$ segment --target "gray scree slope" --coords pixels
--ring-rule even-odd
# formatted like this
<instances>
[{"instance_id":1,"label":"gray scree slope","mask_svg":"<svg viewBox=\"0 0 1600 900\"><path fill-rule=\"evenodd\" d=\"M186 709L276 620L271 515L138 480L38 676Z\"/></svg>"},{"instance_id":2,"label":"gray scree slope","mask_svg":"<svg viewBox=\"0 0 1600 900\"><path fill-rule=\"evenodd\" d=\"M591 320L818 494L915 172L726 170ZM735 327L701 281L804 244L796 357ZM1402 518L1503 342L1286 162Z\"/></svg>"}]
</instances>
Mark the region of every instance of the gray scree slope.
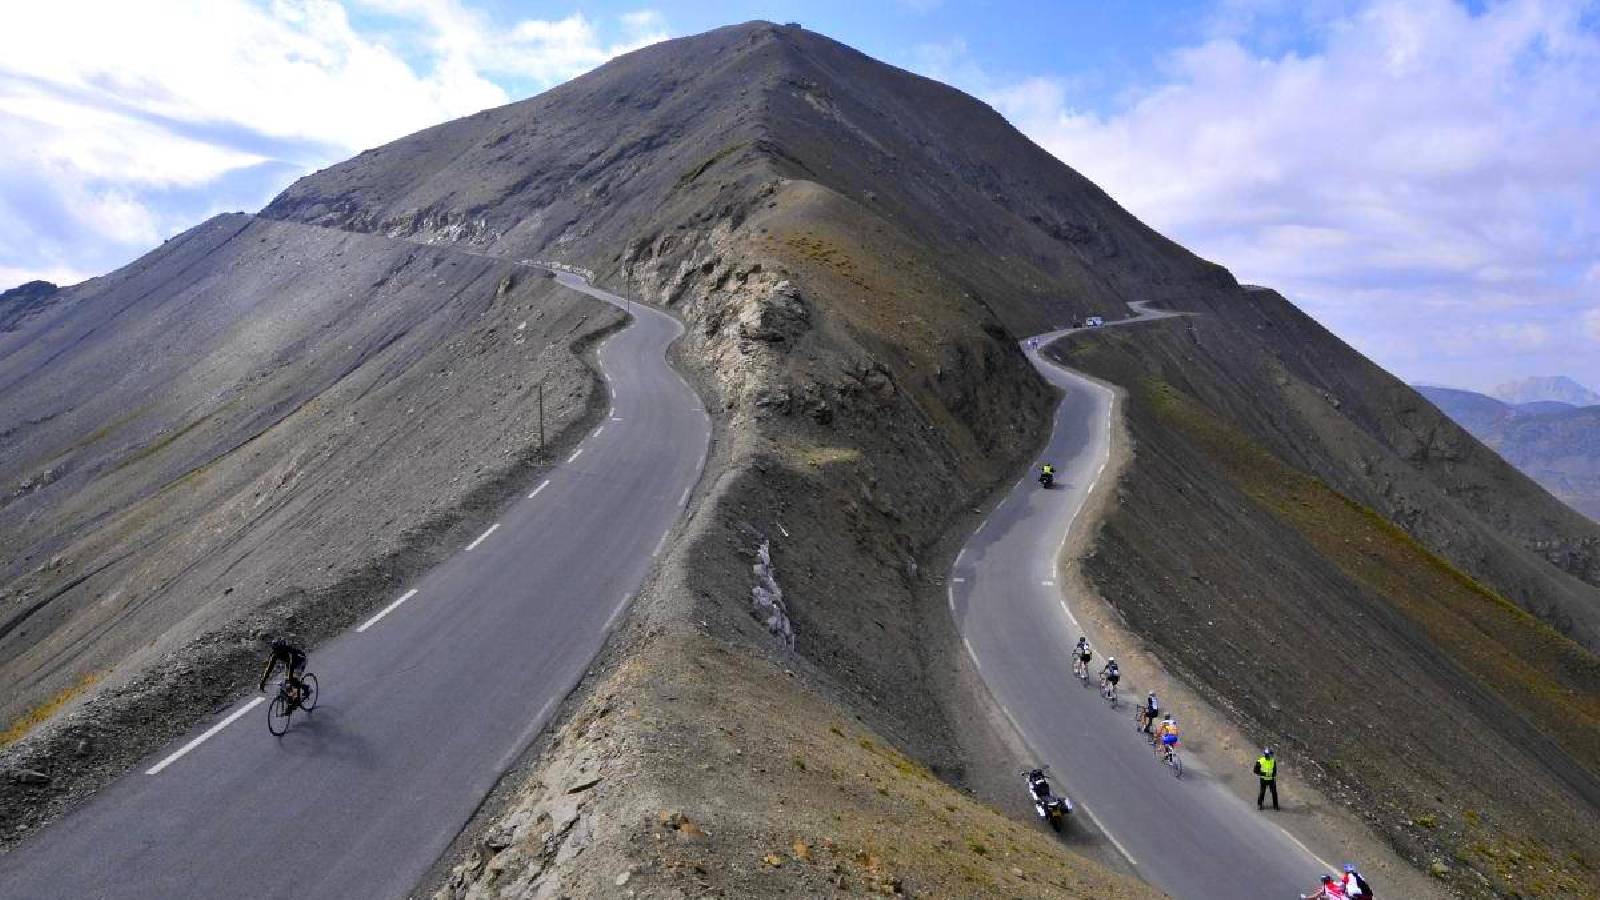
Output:
<instances>
[{"instance_id":1,"label":"gray scree slope","mask_svg":"<svg viewBox=\"0 0 1600 900\"><path fill-rule=\"evenodd\" d=\"M623 604L646 574L659 541L675 523L704 465L710 422L692 389L666 364L664 353L682 327L666 314L632 305L635 322L602 344L598 357L614 393L612 414L535 496L507 508L495 532L422 578L416 594L363 633L351 632L318 650L310 662L325 691L320 706L279 740L266 733L263 703L154 776L145 771L185 742L177 742L27 844L0 858L0 894L10 897L143 898L230 896L329 898L402 896L413 887L586 669ZM563 272L561 283L618 305L625 302Z\"/></svg>"},{"instance_id":2,"label":"gray scree slope","mask_svg":"<svg viewBox=\"0 0 1600 900\"><path fill-rule=\"evenodd\" d=\"M951 575L950 602L957 625L992 694L1082 813L1086 808L1143 878L1174 896L1208 895L1241 898L1291 897L1312 883L1325 864L1208 775L1202 760L1187 756L1181 781L1159 764L1131 723L1139 701L1130 686L1114 711L1096 690L1082 688L1072 674L1071 650L1081 630L1068 609L1057 581L1057 560L1070 528L1108 461L1112 393L1108 388L1044 360L1031 340L1023 346L1042 375L1063 391L1049 442L1040 459L1057 465L1056 490L1043 491L1030 474L1017 484L963 547ZM1114 324L1126 324L1171 315L1133 304L1144 316ZM1070 331L1056 331L1038 338L1039 348Z\"/></svg>"}]
</instances>

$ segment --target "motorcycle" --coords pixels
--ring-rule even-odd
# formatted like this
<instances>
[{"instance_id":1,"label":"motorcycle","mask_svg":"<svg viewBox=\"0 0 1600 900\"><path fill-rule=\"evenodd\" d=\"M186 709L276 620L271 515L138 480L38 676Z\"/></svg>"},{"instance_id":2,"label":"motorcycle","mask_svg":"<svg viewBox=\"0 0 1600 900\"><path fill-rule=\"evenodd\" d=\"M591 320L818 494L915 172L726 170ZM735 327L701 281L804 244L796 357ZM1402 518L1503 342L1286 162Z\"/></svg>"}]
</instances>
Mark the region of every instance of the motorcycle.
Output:
<instances>
[{"instance_id":1,"label":"motorcycle","mask_svg":"<svg viewBox=\"0 0 1600 900\"><path fill-rule=\"evenodd\" d=\"M1060 832L1065 824L1066 816L1072 812L1072 806L1068 798L1054 794L1046 778L1048 766L1020 772L1026 782L1037 816L1049 824L1054 831Z\"/></svg>"},{"instance_id":2,"label":"motorcycle","mask_svg":"<svg viewBox=\"0 0 1600 900\"><path fill-rule=\"evenodd\" d=\"M1050 489L1053 487L1054 479L1054 474L1049 472L1044 472L1039 475L1038 480L1044 489Z\"/></svg>"}]
</instances>

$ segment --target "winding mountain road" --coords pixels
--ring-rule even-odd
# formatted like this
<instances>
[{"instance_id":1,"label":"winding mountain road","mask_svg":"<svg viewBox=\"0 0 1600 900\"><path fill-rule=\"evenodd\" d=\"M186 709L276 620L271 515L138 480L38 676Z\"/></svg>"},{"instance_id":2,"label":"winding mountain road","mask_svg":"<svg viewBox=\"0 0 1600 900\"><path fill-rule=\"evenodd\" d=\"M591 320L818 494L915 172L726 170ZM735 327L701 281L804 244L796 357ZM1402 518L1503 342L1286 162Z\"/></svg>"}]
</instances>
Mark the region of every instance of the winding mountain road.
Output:
<instances>
[{"instance_id":1,"label":"winding mountain road","mask_svg":"<svg viewBox=\"0 0 1600 900\"><path fill-rule=\"evenodd\" d=\"M318 648L310 663L325 692L318 708L278 740L267 733L265 703L247 698L228 716L209 722L101 791L93 800L0 858L0 897L158 899L185 897L394 898L411 891L586 670L679 519L705 464L711 423L696 394L666 362L665 351L683 330L677 319L589 286L580 276L558 271L560 283L629 310L633 323L601 344L597 358L613 398L606 420L487 531L356 629Z\"/></svg>"},{"instance_id":2,"label":"winding mountain road","mask_svg":"<svg viewBox=\"0 0 1600 900\"><path fill-rule=\"evenodd\" d=\"M1037 465L991 513L961 549L950 576L949 599L957 626L989 689L1040 762L1047 763L1082 815L1088 814L1143 879L1175 897L1286 898L1310 888L1327 865L1270 820L1274 813L1259 813L1210 775L1208 764L1239 765L1239 760L1205 760L1186 753L1181 780L1155 761L1146 740L1133 730L1133 715L1145 689L1123 679L1124 700L1113 711L1096 690L1081 688L1071 670L1071 650L1082 631L1057 583L1057 561L1072 526L1109 461L1113 391L1103 385L1042 358L1041 348L1074 330L1068 328L1023 341L1023 349L1042 375L1062 391L1049 442L1040 459L1057 465L1056 489L1045 491L1036 483ZM1133 304L1139 316L1103 326L1127 325L1175 315ZM1104 661L1103 650L1092 663L1096 671Z\"/></svg>"}]
</instances>

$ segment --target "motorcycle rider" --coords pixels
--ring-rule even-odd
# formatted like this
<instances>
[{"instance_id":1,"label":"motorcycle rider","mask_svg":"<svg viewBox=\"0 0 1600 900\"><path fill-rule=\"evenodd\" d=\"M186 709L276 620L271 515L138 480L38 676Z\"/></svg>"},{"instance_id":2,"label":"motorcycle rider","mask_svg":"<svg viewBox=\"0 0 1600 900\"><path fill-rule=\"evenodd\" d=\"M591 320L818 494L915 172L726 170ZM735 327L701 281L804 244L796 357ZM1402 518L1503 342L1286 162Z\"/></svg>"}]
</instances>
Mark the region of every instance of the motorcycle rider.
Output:
<instances>
[{"instance_id":1,"label":"motorcycle rider","mask_svg":"<svg viewBox=\"0 0 1600 900\"><path fill-rule=\"evenodd\" d=\"M1047 487L1052 485L1056 474L1054 465L1050 463L1043 463L1041 469L1041 473L1039 477L1040 483Z\"/></svg>"},{"instance_id":2,"label":"motorcycle rider","mask_svg":"<svg viewBox=\"0 0 1600 900\"><path fill-rule=\"evenodd\" d=\"M1050 786L1042 769L1035 768L1028 773L1028 780L1031 792L1036 801L1042 804L1050 800L1053 795Z\"/></svg>"}]
</instances>

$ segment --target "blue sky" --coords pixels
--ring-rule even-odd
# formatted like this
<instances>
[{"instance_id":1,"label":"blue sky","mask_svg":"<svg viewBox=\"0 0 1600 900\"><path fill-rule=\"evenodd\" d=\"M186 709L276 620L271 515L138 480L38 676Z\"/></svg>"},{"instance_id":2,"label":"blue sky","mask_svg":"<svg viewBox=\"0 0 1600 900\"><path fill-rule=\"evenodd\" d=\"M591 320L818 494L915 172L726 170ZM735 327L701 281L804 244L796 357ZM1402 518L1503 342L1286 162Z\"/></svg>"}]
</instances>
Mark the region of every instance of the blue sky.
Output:
<instances>
[{"instance_id":1,"label":"blue sky","mask_svg":"<svg viewBox=\"0 0 1600 900\"><path fill-rule=\"evenodd\" d=\"M1098 183L1145 221L1250 282L1276 286L1351 343L1405 379L1481 388L1528 374L1568 374L1600 388L1600 90L1600 3L1581 0L1254 0L1016 3L937 0L688 3L671 0L593 3L496 0L147 0L138 4L58 0L7 9L7 51L0 55L0 287L38 276L66 283L111 270L217 211L257 209L297 176L436 122L537 93L639 45L752 18L798 22L887 61L951 83L991 103L1034 140Z\"/></svg>"}]
</instances>

